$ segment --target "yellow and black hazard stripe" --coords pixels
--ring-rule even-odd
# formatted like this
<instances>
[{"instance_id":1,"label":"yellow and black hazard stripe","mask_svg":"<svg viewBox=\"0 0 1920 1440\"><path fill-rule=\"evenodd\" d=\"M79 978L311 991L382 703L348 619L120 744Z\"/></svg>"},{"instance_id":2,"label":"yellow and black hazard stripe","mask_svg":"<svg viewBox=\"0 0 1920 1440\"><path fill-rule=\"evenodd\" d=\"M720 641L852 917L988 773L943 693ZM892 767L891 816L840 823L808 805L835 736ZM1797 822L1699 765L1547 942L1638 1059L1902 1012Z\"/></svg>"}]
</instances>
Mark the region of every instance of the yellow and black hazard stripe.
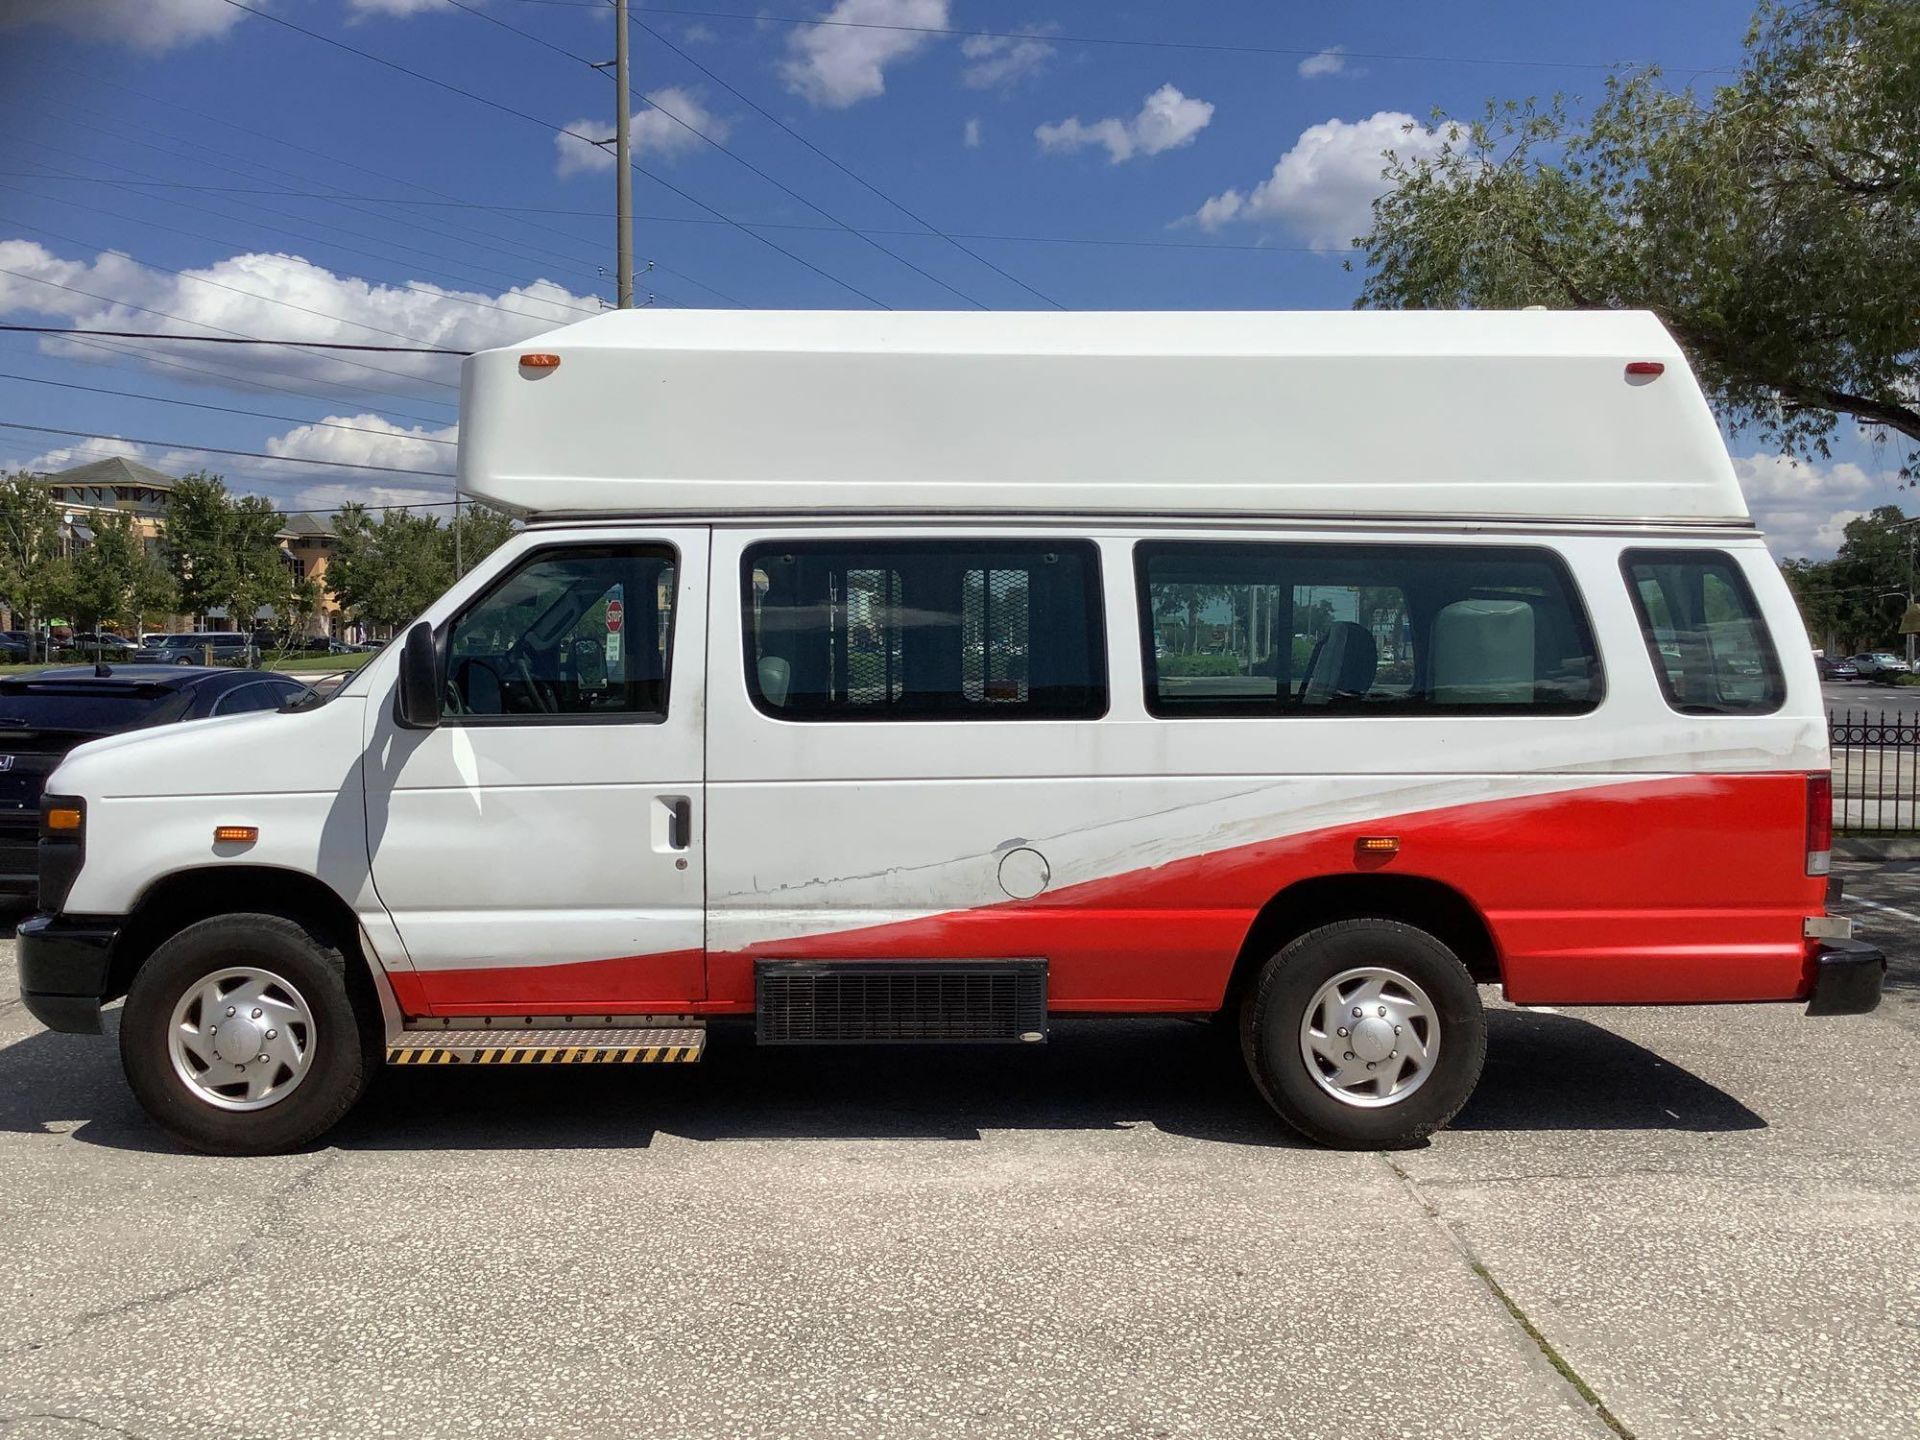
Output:
<instances>
[{"instance_id":1,"label":"yellow and black hazard stripe","mask_svg":"<svg viewBox=\"0 0 1920 1440\"><path fill-rule=\"evenodd\" d=\"M440 1046L396 1046L388 1049L387 1063L397 1065L487 1064L492 1065L532 1064L589 1064L690 1063L699 1059L700 1047L695 1045L533 1047L523 1046L491 1047L456 1047Z\"/></svg>"}]
</instances>

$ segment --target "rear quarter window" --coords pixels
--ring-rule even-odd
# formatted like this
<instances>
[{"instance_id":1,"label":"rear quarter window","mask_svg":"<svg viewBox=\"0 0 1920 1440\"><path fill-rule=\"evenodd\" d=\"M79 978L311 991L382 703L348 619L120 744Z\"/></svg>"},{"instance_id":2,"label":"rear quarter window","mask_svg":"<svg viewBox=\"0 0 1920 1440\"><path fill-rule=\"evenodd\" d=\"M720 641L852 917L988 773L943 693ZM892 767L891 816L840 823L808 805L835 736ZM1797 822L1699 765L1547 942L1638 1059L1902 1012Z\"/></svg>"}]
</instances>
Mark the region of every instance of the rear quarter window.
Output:
<instances>
[{"instance_id":1,"label":"rear quarter window","mask_svg":"<svg viewBox=\"0 0 1920 1440\"><path fill-rule=\"evenodd\" d=\"M1621 562L1653 667L1668 704L1678 712L1690 714L1764 714L1777 710L1785 700L1785 683L1774 645L1745 576L1733 556L1719 551L1629 550Z\"/></svg>"}]
</instances>

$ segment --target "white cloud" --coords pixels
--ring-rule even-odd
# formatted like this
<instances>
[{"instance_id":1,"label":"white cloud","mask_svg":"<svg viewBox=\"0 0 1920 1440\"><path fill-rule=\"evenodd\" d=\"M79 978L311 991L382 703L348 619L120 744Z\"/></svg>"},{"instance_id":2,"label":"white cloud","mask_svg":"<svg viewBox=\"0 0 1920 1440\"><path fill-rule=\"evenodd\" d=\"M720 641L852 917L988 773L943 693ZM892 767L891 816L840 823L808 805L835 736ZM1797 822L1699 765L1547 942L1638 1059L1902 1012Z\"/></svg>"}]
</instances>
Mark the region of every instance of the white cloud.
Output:
<instances>
[{"instance_id":1,"label":"white cloud","mask_svg":"<svg viewBox=\"0 0 1920 1440\"><path fill-rule=\"evenodd\" d=\"M971 117L965 123L963 130L963 138L966 148L979 148L982 141L982 129L980 120L976 117Z\"/></svg>"},{"instance_id":2,"label":"white cloud","mask_svg":"<svg viewBox=\"0 0 1920 1440\"><path fill-rule=\"evenodd\" d=\"M457 425L437 429L423 426L402 427L374 414L325 417L327 423L303 425L268 439L262 448L270 455L291 460L318 460L348 465L451 472L456 454L447 442L457 440Z\"/></svg>"},{"instance_id":3,"label":"white cloud","mask_svg":"<svg viewBox=\"0 0 1920 1440\"><path fill-rule=\"evenodd\" d=\"M1246 193L1234 188L1208 199L1188 220L1210 230L1231 222L1281 221L1316 249L1343 249L1371 226L1371 202L1387 190L1385 152L1391 149L1405 159L1437 154L1445 140L1444 132L1422 128L1407 113L1383 111L1352 123L1335 118L1308 128L1275 165L1270 176Z\"/></svg>"},{"instance_id":4,"label":"white cloud","mask_svg":"<svg viewBox=\"0 0 1920 1440\"><path fill-rule=\"evenodd\" d=\"M1310 79L1339 74L1346 71L1347 65L1343 46L1335 45L1301 61L1296 69L1300 77Z\"/></svg>"},{"instance_id":5,"label":"white cloud","mask_svg":"<svg viewBox=\"0 0 1920 1440\"><path fill-rule=\"evenodd\" d=\"M719 38L717 32L703 23L698 22L681 28L680 37L683 42L693 44L716 42Z\"/></svg>"},{"instance_id":6,"label":"white cloud","mask_svg":"<svg viewBox=\"0 0 1920 1440\"><path fill-rule=\"evenodd\" d=\"M990 89L1014 85L1038 76L1055 53L1056 47L1030 33L1026 36L984 35L969 36L962 42L961 50L968 63L962 70L962 84L975 89Z\"/></svg>"},{"instance_id":7,"label":"white cloud","mask_svg":"<svg viewBox=\"0 0 1920 1440\"><path fill-rule=\"evenodd\" d=\"M155 52L195 41L225 36L247 13L220 0L0 0L0 31L39 23L53 25L86 40L111 40Z\"/></svg>"},{"instance_id":8,"label":"white cloud","mask_svg":"<svg viewBox=\"0 0 1920 1440\"><path fill-rule=\"evenodd\" d=\"M731 122L707 109L698 92L669 86L652 93L650 106L630 116L630 138L635 154L670 160L706 144L695 131L723 144L731 133ZM557 175L561 178L611 169L615 161L611 145L595 145L569 134L555 135ZM610 138L613 127L610 121L583 119L572 122L566 129L595 138Z\"/></svg>"},{"instance_id":9,"label":"white cloud","mask_svg":"<svg viewBox=\"0 0 1920 1440\"><path fill-rule=\"evenodd\" d=\"M821 108L843 108L885 93L885 68L918 53L940 37L919 31L945 29L949 23L949 0L838 0L820 19L835 23L795 27L788 40L789 55L780 68L788 88ZM905 29L875 29L862 26L901 26Z\"/></svg>"},{"instance_id":10,"label":"white cloud","mask_svg":"<svg viewBox=\"0 0 1920 1440\"><path fill-rule=\"evenodd\" d=\"M1043 151L1065 153L1089 146L1105 146L1114 165L1138 155L1152 155L1190 144L1212 119L1214 104L1186 96L1169 82L1148 96L1137 114L1127 121L1113 116L1088 124L1075 116L1053 124L1041 124L1034 133Z\"/></svg>"},{"instance_id":11,"label":"white cloud","mask_svg":"<svg viewBox=\"0 0 1920 1440\"><path fill-rule=\"evenodd\" d=\"M105 459L122 458L146 464L153 464L145 446L118 438L84 438L67 445L57 446L14 465L4 467L9 471L19 469L38 474L51 473Z\"/></svg>"},{"instance_id":12,"label":"white cloud","mask_svg":"<svg viewBox=\"0 0 1920 1440\"><path fill-rule=\"evenodd\" d=\"M1735 470L1755 520L1765 533L1769 547L1777 558L1831 558L1843 540L1845 525L1877 506L1898 501L1891 487L1851 461L1823 465L1764 451L1733 459Z\"/></svg>"},{"instance_id":13,"label":"white cloud","mask_svg":"<svg viewBox=\"0 0 1920 1440\"><path fill-rule=\"evenodd\" d=\"M335 274L295 255L260 253L239 254L177 275L155 271L111 251L88 261L62 259L34 241L0 239L0 269L70 287L59 289L0 273L0 312L59 317L85 328L269 336L279 339L470 350L508 344L597 312L598 302L543 279L496 294L455 290L422 282L408 289ZM390 353L351 357L387 373L370 375L320 351L265 349L234 354L221 347L163 341L142 342L144 349L197 366L257 364L275 378L294 376L335 386L426 389L424 382L457 379L458 357ZM49 335L42 348L70 358L100 362L103 353ZM170 379L189 379L188 371L162 370Z\"/></svg>"},{"instance_id":14,"label":"white cloud","mask_svg":"<svg viewBox=\"0 0 1920 1440\"><path fill-rule=\"evenodd\" d=\"M404 17L432 10L445 11L449 8L438 0L348 0L350 15L355 18L374 16Z\"/></svg>"}]
</instances>

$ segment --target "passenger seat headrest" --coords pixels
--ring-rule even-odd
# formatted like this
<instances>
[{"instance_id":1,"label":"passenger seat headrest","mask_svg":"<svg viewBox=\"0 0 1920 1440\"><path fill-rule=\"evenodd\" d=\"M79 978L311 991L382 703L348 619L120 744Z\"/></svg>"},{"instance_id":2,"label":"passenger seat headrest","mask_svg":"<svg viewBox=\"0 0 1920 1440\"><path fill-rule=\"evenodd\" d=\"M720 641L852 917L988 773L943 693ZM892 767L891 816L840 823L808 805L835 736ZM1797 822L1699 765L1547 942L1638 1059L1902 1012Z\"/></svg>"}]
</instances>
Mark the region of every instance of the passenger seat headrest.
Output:
<instances>
[{"instance_id":1,"label":"passenger seat headrest","mask_svg":"<svg viewBox=\"0 0 1920 1440\"><path fill-rule=\"evenodd\" d=\"M1524 601L1475 599L1455 602L1440 609L1433 622L1430 669L1433 701L1439 704L1481 704L1530 703L1536 696L1534 608Z\"/></svg>"},{"instance_id":2,"label":"passenger seat headrest","mask_svg":"<svg viewBox=\"0 0 1920 1440\"><path fill-rule=\"evenodd\" d=\"M767 702L776 707L782 707L786 704L791 682L791 667L788 661L778 657L769 656L758 660L757 671L760 692Z\"/></svg>"}]
</instances>

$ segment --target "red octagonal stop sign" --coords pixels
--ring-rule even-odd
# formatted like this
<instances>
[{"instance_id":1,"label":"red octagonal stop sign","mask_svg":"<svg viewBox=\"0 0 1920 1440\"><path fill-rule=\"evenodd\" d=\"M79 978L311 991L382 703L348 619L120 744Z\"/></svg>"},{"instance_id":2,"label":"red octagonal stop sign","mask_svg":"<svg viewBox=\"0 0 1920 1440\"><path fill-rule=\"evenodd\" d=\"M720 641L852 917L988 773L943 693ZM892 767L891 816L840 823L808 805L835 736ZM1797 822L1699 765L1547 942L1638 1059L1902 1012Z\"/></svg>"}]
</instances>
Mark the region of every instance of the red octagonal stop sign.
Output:
<instances>
[{"instance_id":1,"label":"red octagonal stop sign","mask_svg":"<svg viewBox=\"0 0 1920 1440\"><path fill-rule=\"evenodd\" d=\"M624 607L622 601L616 599L609 601L606 611L606 628L609 633L619 633L622 629L624 618Z\"/></svg>"}]
</instances>

